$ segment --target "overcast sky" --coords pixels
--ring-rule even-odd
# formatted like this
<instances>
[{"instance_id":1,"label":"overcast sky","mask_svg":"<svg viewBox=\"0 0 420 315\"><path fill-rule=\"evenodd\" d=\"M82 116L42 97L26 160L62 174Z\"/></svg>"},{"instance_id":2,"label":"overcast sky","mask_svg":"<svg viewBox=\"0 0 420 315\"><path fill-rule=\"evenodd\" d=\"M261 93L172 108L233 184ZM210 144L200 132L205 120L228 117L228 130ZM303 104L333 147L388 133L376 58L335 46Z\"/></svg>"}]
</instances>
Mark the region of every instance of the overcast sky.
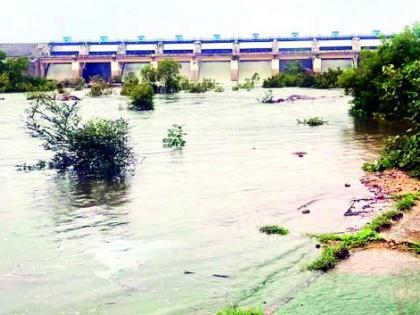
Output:
<instances>
[{"instance_id":1,"label":"overcast sky","mask_svg":"<svg viewBox=\"0 0 420 315\"><path fill-rule=\"evenodd\" d=\"M209 37L217 33L225 37L246 36L256 33L262 35L287 35L295 31L303 35L329 34L334 30L338 30L342 34L369 34L376 28L387 34L401 30L404 26L420 20L420 0L207 0L70 0L66 1L54 0L0 0L0 42L45 42L53 40L61 40L63 36L70 36L74 39L97 39L102 35L107 35L111 39L134 39L138 35L144 35L148 38L174 38L175 34L181 34L185 37Z\"/></svg>"}]
</instances>

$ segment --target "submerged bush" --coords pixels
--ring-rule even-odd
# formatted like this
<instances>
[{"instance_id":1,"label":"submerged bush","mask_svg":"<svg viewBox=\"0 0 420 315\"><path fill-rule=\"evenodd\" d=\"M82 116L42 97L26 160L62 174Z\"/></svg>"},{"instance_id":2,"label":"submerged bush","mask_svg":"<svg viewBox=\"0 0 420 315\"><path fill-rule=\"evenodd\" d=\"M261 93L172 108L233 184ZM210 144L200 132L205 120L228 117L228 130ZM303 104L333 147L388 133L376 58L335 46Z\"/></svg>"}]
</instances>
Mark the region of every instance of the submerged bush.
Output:
<instances>
[{"instance_id":1,"label":"submerged bush","mask_svg":"<svg viewBox=\"0 0 420 315\"><path fill-rule=\"evenodd\" d=\"M137 76L132 72L129 72L128 74L123 77L122 87L121 92L120 94L126 96L130 95L131 91L133 87L139 84L139 80Z\"/></svg>"},{"instance_id":2,"label":"submerged bush","mask_svg":"<svg viewBox=\"0 0 420 315\"><path fill-rule=\"evenodd\" d=\"M308 119L300 120L298 118L297 123L300 124L307 125L312 127L319 126L329 123L327 121L321 118L317 117L313 117Z\"/></svg>"},{"instance_id":3,"label":"submerged bush","mask_svg":"<svg viewBox=\"0 0 420 315\"><path fill-rule=\"evenodd\" d=\"M78 102L68 103L64 102L58 103L48 95L43 95L36 100L28 111L26 124L32 135L43 140L43 147L54 152L54 156L49 166L62 171L71 171L79 176L108 179L122 177L130 170L135 161L133 151L128 142L129 125L127 121L121 118L116 120L100 119L92 119L83 124L78 113Z\"/></svg>"},{"instance_id":4,"label":"submerged bush","mask_svg":"<svg viewBox=\"0 0 420 315\"><path fill-rule=\"evenodd\" d=\"M322 89L336 88L339 87L339 77L344 72L340 69L329 69L325 72L318 74L314 73L310 70L304 68L297 62L290 62L284 71L263 81L263 87L266 88L298 87L310 87Z\"/></svg>"},{"instance_id":5,"label":"submerged bush","mask_svg":"<svg viewBox=\"0 0 420 315\"><path fill-rule=\"evenodd\" d=\"M184 135L186 135L183 130L182 126L177 124L172 124L172 128L168 129L168 133L166 138L163 139L163 146L165 147L172 148L178 150L183 149L181 148L185 146L186 142L183 138Z\"/></svg>"},{"instance_id":6,"label":"submerged bush","mask_svg":"<svg viewBox=\"0 0 420 315\"><path fill-rule=\"evenodd\" d=\"M391 168L398 168L408 172L412 177L420 177L420 132L411 136L405 135L388 138L379 160L373 163L368 163L364 164L363 169L367 171L380 171Z\"/></svg>"},{"instance_id":7,"label":"submerged bush","mask_svg":"<svg viewBox=\"0 0 420 315\"><path fill-rule=\"evenodd\" d=\"M273 103L275 102L273 94L273 91L271 90L267 90L269 91L266 91L264 96L260 98L256 99L260 102L263 103Z\"/></svg>"},{"instance_id":8,"label":"submerged bush","mask_svg":"<svg viewBox=\"0 0 420 315\"><path fill-rule=\"evenodd\" d=\"M289 232L290 231L286 228L276 225L266 225L259 228L260 232L270 235L274 234L283 235L287 235Z\"/></svg>"},{"instance_id":9,"label":"submerged bush","mask_svg":"<svg viewBox=\"0 0 420 315\"><path fill-rule=\"evenodd\" d=\"M82 78L76 78L72 79L67 79L62 81L58 83L62 88L72 88L75 90L83 90L85 86L86 83L84 79Z\"/></svg>"},{"instance_id":10,"label":"submerged bush","mask_svg":"<svg viewBox=\"0 0 420 315\"><path fill-rule=\"evenodd\" d=\"M108 95L112 92L109 85L106 83L104 79L99 76L92 76L90 79L91 84L91 88L89 94L89 96L94 97L99 97L103 95Z\"/></svg>"},{"instance_id":11,"label":"submerged bush","mask_svg":"<svg viewBox=\"0 0 420 315\"><path fill-rule=\"evenodd\" d=\"M203 81L199 82L189 82L188 79L184 78L181 85L182 90L185 90L186 92L193 93L205 93L205 92L213 90L217 92L223 92L224 90L223 86L222 85L218 83L213 79L204 78Z\"/></svg>"},{"instance_id":12,"label":"submerged bush","mask_svg":"<svg viewBox=\"0 0 420 315\"><path fill-rule=\"evenodd\" d=\"M260 80L260 77L258 73L254 73L251 78L246 78L244 82L243 83L239 83L239 82L234 86L232 88L233 91L237 91L241 89L250 90L256 87Z\"/></svg>"},{"instance_id":13,"label":"submerged bush","mask_svg":"<svg viewBox=\"0 0 420 315\"><path fill-rule=\"evenodd\" d=\"M154 109L154 93L153 89L151 85L147 83L144 83L131 86L129 90L130 108L143 111L152 110Z\"/></svg>"}]
</instances>

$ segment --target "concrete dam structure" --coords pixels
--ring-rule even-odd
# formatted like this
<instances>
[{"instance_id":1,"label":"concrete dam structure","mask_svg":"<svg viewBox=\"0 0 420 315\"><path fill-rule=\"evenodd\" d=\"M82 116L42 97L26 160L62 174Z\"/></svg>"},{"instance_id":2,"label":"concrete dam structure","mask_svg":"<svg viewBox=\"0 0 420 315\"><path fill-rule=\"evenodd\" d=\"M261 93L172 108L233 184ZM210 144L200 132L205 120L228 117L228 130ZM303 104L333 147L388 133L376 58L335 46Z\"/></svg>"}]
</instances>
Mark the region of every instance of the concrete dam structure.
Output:
<instances>
[{"instance_id":1,"label":"concrete dam structure","mask_svg":"<svg viewBox=\"0 0 420 315\"><path fill-rule=\"evenodd\" d=\"M262 78L269 77L283 71L289 62L297 61L306 69L318 73L325 71L331 68L342 68L357 67L359 57L362 50L377 48L381 41L378 35L367 35L353 36L342 36L290 37L264 38L217 39L187 40L163 40L149 41L143 40L131 41L65 42L52 42L44 45L42 49L38 48L39 52L32 64L34 75L59 80L83 77L87 80L94 75L99 75L110 81L114 77L120 77L130 72L138 74L144 66L149 64L156 67L160 60L173 59L181 63L181 74L193 81L198 81L204 78L214 79L219 82L241 81L255 73L259 73Z\"/></svg>"}]
</instances>

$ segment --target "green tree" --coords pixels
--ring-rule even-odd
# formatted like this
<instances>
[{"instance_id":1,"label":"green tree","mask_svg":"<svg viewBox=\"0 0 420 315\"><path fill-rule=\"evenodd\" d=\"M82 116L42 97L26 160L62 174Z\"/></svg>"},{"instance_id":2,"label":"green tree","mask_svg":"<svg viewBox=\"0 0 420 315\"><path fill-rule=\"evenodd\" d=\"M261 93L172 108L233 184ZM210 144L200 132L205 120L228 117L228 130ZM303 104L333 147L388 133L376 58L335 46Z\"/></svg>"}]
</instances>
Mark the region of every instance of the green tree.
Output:
<instances>
[{"instance_id":1,"label":"green tree","mask_svg":"<svg viewBox=\"0 0 420 315\"><path fill-rule=\"evenodd\" d=\"M52 97L45 94L40 94L29 109L26 124L31 133L42 140L44 148L55 153L49 167L64 171L70 171L79 176L103 179L109 179L123 177L131 169L135 161L133 151L128 141L129 129L127 121L121 118L116 120L100 119L92 119L83 124L78 113L79 107L77 102L68 103L64 102L58 103Z\"/></svg>"},{"instance_id":2,"label":"green tree","mask_svg":"<svg viewBox=\"0 0 420 315\"><path fill-rule=\"evenodd\" d=\"M154 91L152 87L149 83L140 83L142 84L132 85L129 96L130 102L130 108L143 111L152 110L154 109L154 104L153 100L154 96Z\"/></svg>"},{"instance_id":3,"label":"green tree","mask_svg":"<svg viewBox=\"0 0 420 315\"><path fill-rule=\"evenodd\" d=\"M181 66L180 63L170 59L165 60L159 61L157 69L157 78L161 85L161 89L163 93L174 93L179 92L181 87L180 82L181 78L180 73Z\"/></svg>"}]
</instances>

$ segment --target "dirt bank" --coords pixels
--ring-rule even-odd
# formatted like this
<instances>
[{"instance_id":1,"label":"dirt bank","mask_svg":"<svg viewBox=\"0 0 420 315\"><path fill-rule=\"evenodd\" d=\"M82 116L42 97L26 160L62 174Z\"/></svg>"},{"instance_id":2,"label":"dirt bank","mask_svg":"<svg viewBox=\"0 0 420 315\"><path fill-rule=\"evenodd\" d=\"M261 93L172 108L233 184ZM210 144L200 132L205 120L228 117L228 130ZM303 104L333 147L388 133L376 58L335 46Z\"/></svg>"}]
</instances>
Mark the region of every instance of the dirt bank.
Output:
<instances>
[{"instance_id":1,"label":"dirt bank","mask_svg":"<svg viewBox=\"0 0 420 315\"><path fill-rule=\"evenodd\" d=\"M386 242L373 244L366 249L359 250L355 250L352 254L350 258L344 261L337 266L336 272L363 274L366 275L391 275L400 273L406 270L415 271L420 271L420 261L419 257L411 253L407 253L406 241L411 243L420 241L420 202L418 202L410 211L405 212L402 219L392 225L390 229L380 232ZM378 173L369 173L361 180L375 195L376 198L388 198L393 195L411 193L420 191L420 181L409 176L402 171L394 170L390 170Z\"/></svg>"}]
</instances>

